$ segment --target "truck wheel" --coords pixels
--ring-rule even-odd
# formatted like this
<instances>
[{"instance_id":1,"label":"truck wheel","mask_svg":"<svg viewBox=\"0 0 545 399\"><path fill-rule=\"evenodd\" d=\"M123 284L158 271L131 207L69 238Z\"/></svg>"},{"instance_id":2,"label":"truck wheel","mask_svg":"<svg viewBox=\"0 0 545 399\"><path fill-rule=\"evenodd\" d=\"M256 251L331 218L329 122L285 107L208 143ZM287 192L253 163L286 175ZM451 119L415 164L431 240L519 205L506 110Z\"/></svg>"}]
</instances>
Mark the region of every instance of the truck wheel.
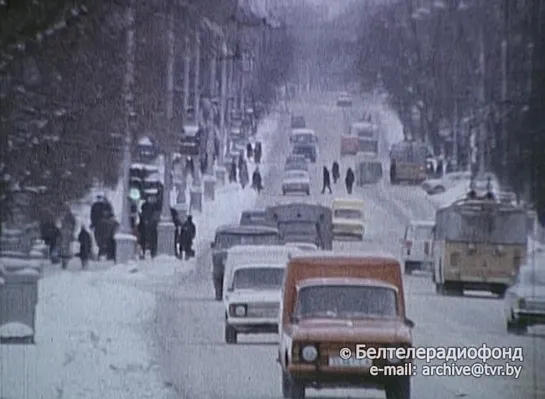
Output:
<instances>
[{"instance_id":1,"label":"truck wheel","mask_svg":"<svg viewBox=\"0 0 545 399\"><path fill-rule=\"evenodd\" d=\"M436 293L442 296L444 296L446 295L445 288L444 284L440 283L436 283Z\"/></svg>"},{"instance_id":2,"label":"truck wheel","mask_svg":"<svg viewBox=\"0 0 545 399\"><path fill-rule=\"evenodd\" d=\"M385 387L386 399L410 399L411 396L410 377L406 376L402 376L400 377L396 377L391 379L386 383Z\"/></svg>"},{"instance_id":3,"label":"truck wheel","mask_svg":"<svg viewBox=\"0 0 545 399\"><path fill-rule=\"evenodd\" d=\"M412 262L405 262L405 268L404 273L407 275L412 275L413 267Z\"/></svg>"},{"instance_id":4,"label":"truck wheel","mask_svg":"<svg viewBox=\"0 0 545 399\"><path fill-rule=\"evenodd\" d=\"M295 380L291 380L290 383L290 390L289 395L290 393L289 399L305 399L305 393L306 395L304 383L303 385L302 383Z\"/></svg>"},{"instance_id":5,"label":"truck wheel","mask_svg":"<svg viewBox=\"0 0 545 399\"><path fill-rule=\"evenodd\" d=\"M519 321L514 320L512 321L507 321L507 332L510 334L520 335L524 335L527 331L527 326L523 324Z\"/></svg>"},{"instance_id":6,"label":"truck wheel","mask_svg":"<svg viewBox=\"0 0 545 399\"><path fill-rule=\"evenodd\" d=\"M236 344L237 342L237 332L234 327L230 326L229 324L225 324L225 342L228 344Z\"/></svg>"},{"instance_id":7,"label":"truck wheel","mask_svg":"<svg viewBox=\"0 0 545 399\"><path fill-rule=\"evenodd\" d=\"M289 399L291 394L291 385L289 377L287 373L283 371L282 372L282 390L283 398L285 399Z\"/></svg>"}]
</instances>

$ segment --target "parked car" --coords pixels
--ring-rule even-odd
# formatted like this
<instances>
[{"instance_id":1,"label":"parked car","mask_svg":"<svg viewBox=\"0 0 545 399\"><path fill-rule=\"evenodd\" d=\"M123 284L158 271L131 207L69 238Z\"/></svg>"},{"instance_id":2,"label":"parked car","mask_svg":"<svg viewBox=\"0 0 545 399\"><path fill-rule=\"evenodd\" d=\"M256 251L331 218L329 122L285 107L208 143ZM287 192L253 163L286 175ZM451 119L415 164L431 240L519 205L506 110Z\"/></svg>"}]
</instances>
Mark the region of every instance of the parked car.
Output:
<instances>
[{"instance_id":1,"label":"parked car","mask_svg":"<svg viewBox=\"0 0 545 399\"><path fill-rule=\"evenodd\" d=\"M283 195L291 193L302 193L310 196L310 176L307 171L297 170L292 170L284 173L282 184L282 191Z\"/></svg>"},{"instance_id":2,"label":"parked car","mask_svg":"<svg viewBox=\"0 0 545 399\"><path fill-rule=\"evenodd\" d=\"M545 324L545 269L538 266L525 265L520 268L514 283L506 292L504 305L507 331L514 334L524 334L528 327Z\"/></svg>"},{"instance_id":3,"label":"parked car","mask_svg":"<svg viewBox=\"0 0 545 399\"><path fill-rule=\"evenodd\" d=\"M471 177L471 172L454 172L446 174L441 178L437 179L427 179L423 182L421 186L426 192L429 195L441 194L457 185L462 183L467 182L469 188Z\"/></svg>"}]
</instances>

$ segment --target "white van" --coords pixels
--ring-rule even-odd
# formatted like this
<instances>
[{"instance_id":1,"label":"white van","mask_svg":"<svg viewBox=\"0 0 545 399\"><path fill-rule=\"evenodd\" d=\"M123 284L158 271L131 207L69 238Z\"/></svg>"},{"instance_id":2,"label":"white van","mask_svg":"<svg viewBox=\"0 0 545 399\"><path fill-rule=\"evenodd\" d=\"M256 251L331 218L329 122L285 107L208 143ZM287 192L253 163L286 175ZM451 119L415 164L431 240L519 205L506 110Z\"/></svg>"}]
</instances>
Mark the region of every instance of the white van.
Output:
<instances>
[{"instance_id":1,"label":"white van","mask_svg":"<svg viewBox=\"0 0 545 399\"><path fill-rule=\"evenodd\" d=\"M404 264L405 274L410 275L415 270L430 271L433 263L432 251L433 235L433 230L435 223L431 221L426 221L412 220L406 227L404 236L402 240L402 257Z\"/></svg>"},{"instance_id":2,"label":"white van","mask_svg":"<svg viewBox=\"0 0 545 399\"><path fill-rule=\"evenodd\" d=\"M287 246L262 246L242 245L233 247L228 251L224 277L223 298L225 309L225 341L229 344L235 344L239 333L246 334L278 333L279 312L282 286L286 265L290 257L301 252L298 248Z\"/></svg>"}]
</instances>

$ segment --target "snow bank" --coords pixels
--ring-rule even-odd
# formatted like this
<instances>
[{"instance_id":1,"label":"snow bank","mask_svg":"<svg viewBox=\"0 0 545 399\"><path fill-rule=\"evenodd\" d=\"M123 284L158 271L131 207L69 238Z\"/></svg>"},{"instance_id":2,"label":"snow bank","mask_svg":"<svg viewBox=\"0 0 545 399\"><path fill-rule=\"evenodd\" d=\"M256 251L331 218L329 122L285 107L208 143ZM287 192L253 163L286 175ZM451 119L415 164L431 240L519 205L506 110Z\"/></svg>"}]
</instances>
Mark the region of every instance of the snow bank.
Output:
<instances>
[{"instance_id":1,"label":"snow bank","mask_svg":"<svg viewBox=\"0 0 545 399\"><path fill-rule=\"evenodd\" d=\"M153 259L133 261L125 265L118 265L105 271L105 275L109 277L133 279L138 280L151 281L157 278L162 278L182 274L187 274L196 267L195 259L183 260L177 258L173 256L164 255L160 255Z\"/></svg>"},{"instance_id":2,"label":"snow bank","mask_svg":"<svg viewBox=\"0 0 545 399\"><path fill-rule=\"evenodd\" d=\"M143 324L150 322L155 304L154 295L126 285L122 280L114 281L106 279L102 273L60 273L40 281L36 339L36 346L0 346L0 397L25 399L88 398L116 399L151 398L155 399L166 397L167 391L160 380L159 367L148 360L147 344L137 332Z\"/></svg>"}]
</instances>

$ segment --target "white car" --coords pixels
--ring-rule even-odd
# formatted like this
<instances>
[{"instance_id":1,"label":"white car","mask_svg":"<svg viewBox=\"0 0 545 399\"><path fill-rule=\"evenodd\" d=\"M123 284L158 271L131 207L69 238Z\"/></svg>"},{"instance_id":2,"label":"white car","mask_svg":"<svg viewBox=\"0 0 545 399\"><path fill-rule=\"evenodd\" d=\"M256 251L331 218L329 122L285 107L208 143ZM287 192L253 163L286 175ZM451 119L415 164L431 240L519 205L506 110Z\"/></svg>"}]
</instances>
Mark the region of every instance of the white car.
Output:
<instances>
[{"instance_id":1,"label":"white car","mask_svg":"<svg viewBox=\"0 0 545 399\"><path fill-rule=\"evenodd\" d=\"M433 260L432 253L433 231L435 224L433 221L422 221L412 220L406 227L402 243L402 257L404 264L405 274L410 275L415 270L430 271L432 268Z\"/></svg>"},{"instance_id":2,"label":"white car","mask_svg":"<svg viewBox=\"0 0 545 399\"><path fill-rule=\"evenodd\" d=\"M240 245L230 249L228 253L223 284L223 300L225 308L225 342L229 344L237 344L238 334L276 333L278 329L279 314L282 284L286 265L290 257L301 252L298 248L288 247L282 245L270 246L262 246Z\"/></svg>"},{"instance_id":3,"label":"white car","mask_svg":"<svg viewBox=\"0 0 545 399\"><path fill-rule=\"evenodd\" d=\"M536 325L545 325L545 269L540 265L525 265L520 268L514 283L505 293L504 308L507 331L514 334L524 334L527 330L527 328Z\"/></svg>"},{"instance_id":4,"label":"white car","mask_svg":"<svg viewBox=\"0 0 545 399\"><path fill-rule=\"evenodd\" d=\"M442 178L436 179L428 179L423 182L421 186L426 192L427 194L431 195L440 194L462 183L466 182L469 189L469 185L471 178L471 172L453 172L445 174Z\"/></svg>"},{"instance_id":5,"label":"white car","mask_svg":"<svg viewBox=\"0 0 545 399\"><path fill-rule=\"evenodd\" d=\"M291 170L285 172L284 177L282 183L282 191L283 195L287 195L289 193L302 193L310 196L310 176L307 171L299 170Z\"/></svg>"}]
</instances>

